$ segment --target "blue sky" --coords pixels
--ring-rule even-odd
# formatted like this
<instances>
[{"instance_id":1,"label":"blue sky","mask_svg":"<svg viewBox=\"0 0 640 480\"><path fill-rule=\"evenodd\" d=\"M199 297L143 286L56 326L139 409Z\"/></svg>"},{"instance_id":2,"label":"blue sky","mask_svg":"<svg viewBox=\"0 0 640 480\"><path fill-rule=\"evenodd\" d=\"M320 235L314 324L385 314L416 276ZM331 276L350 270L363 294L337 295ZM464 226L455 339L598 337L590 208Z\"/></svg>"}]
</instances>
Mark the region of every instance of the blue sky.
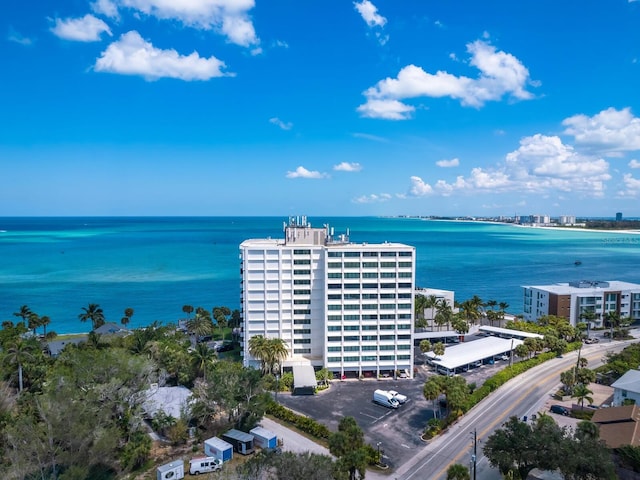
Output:
<instances>
[{"instance_id":1,"label":"blue sky","mask_svg":"<svg viewBox=\"0 0 640 480\"><path fill-rule=\"evenodd\" d=\"M298 0L62 0L55 2L8 0L0 2L0 106L0 215L465 215L564 214L584 216L640 215L640 1L616 0L563 1L391 0L332 1Z\"/></svg>"}]
</instances>

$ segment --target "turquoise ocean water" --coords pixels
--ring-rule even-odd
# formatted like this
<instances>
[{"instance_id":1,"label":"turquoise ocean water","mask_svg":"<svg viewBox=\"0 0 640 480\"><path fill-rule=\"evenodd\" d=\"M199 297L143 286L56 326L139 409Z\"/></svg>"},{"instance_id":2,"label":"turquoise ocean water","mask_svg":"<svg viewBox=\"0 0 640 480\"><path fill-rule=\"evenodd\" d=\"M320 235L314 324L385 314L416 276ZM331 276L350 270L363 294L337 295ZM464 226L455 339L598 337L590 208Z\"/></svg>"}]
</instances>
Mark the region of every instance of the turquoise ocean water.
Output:
<instances>
[{"instance_id":1,"label":"turquoise ocean water","mask_svg":"<svg viewBox=\"0 0 640 480\"><path fill-rule=\"evenodd\" d=\"M52 320L51 329L59 333L86 331L88 327L77 319L81 309L89 303L99 303L108 321L119 322L126 307L135 310L130 326L143 326L155 321L171 323L182 317L182 306L186 304L208 308L221 305L239 309L239 243L248 238L283 238L282 226L287 217L196 217L93 218L70 217L66 218L0 218L0 321L18 319L13 315L23 304ZM327 223L339 234L349 228L351 241L374 243L387 241L411 244L417 248L417 286L454 290L461 301L473 296L507 302L510 314L522 312L522 286L586 279L621 280L640 283L640 235L527 228L487 223L430 221L416 219L363 217L341 218L309 217L312 226L319 227Z\"/></svg>"}]
</instances>

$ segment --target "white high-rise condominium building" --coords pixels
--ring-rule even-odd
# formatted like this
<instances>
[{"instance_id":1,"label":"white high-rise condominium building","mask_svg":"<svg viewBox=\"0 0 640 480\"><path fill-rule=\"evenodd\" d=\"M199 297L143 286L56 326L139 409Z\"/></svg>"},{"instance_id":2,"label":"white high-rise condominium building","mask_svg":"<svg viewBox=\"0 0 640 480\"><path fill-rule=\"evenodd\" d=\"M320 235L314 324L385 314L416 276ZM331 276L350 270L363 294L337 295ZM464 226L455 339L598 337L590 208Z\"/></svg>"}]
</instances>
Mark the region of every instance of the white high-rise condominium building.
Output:
<instances>
[{"instance_id":1,"label":"white high-rise condominium building","mask_svg":"<svg viewBox=\"0 0 640 480\"><path fill-rule=\"evenodd\" d=\"M258 362L249 353L249 339L256 335L283 339L289 351L284 368L304 363L319 367L325 367L339 375L352 376L395 375L397 371L413 373L413 333L415 266L415 247L396 243L371 244L350 242L347 234L334 237L331 227L313 228L303 217L291 220L284 227L284 239L249 239L240 244L241 272L241 298L243 322L243 361L245 366L258 366Z\"/></svg>"},{"instance_id":2,"label":"white high-rise condominium building","mask_svg":"<svg viewBox=\"0 0 640 480\"><path fill-rule=\"evenodd\" d=\"M579 322L584 321L584 315L588 312L593 314L594 319L590 321L592 327L602 327L608 313L613 312L624 318L628 317L635 321L640 320L640 285L621 281L577 281L579 282L561 283L551 285L531 286L524 286L524 319L528 321L536 321L543 315L553 315L565 318L574 326Z\"/></svg>"}]
</instances>

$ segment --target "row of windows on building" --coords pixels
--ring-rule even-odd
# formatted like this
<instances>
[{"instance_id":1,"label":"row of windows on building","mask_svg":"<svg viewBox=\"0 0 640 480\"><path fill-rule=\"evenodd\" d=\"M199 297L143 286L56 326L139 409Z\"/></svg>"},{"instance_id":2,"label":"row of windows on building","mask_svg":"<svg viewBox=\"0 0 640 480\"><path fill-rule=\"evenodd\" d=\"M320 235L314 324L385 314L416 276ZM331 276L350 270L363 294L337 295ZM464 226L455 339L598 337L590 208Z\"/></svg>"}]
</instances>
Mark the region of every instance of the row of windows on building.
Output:
<instances>
[{"instance_id":1,"label":"row of windows on building","mask_svg":"<svg viewBox=\"0 0 640 480\"><path fill-rule=\"evenodd\" d=\"M408 282L399 282L397 283L361 283L344 283L346 284L338 283L329 283L327 287L331 290L334 289L379 289L412 288L412 283Z\"/></svg>"},{"instance_id":2,"label":"row of windows on building","mask_svg":"<svg viewBox=\"0 0 640 480\"><path fill-rule=\"evenodd\" d=\"M411 299L413 294L409 293L379 293L343 293L345 294L337 293L331 293L333 294L328 294L327 299L330 300L357 300L364 299L362 300L375 299Z\"/></svg>"},{"instance_id":3,"label":"row of windows on building","mask_svg":"<svg viewBox=\"0 0 640 480\"><path fill-rule=\"evenodd\" d=\"M397 257L395 256L404 257L412 257L412 251L402 251L398 252L392 251L383 251L379 252L375 251L366 251L362 252L358 251L328 251L328 257L333 258L338 258L343 257L348 258L371 257Z\"/></svg>"},{"instance_id":4,"label":"row of windows on building","mask_svg":"<svg viewBox=\"0 0 640 480\"><path fill-rule=\"evenodd\" d=\"M327 307L329 311L342 310L393 310L397 309L402 310L411 310L411 303L404 304L404 303L399 304L393 303L385 303L379 304L375 303L373 304L329 304Z\"/></svg>"},{"instance_id":5,"label":"row of windows on building","mask_svg":"<svg viewBox=\"0 0 640 480\"><path fill-rule=\"evenodd\" d=\"M328 342L347 342L351 341L355 342L360 341L376 341L395 340L397 336L393 335L364 335L360 336L356 335L345 335L343 336L328 336L327 339ZM398 326L398 330L403 330L402 326Z\"/></svg>"},{"instance_id":6,"label":"row of windows on building","mask_svg":"<svg viewBox=\"0 0 640 480\"><path fill-rule=\"evenodd\" d=\"M355 314L337 315L333 314L327 316L327 320L330 322L353 321L368 320L411 320L411 314L400 314ZM294 319L294 324L299 325L311 324L311 319L306 318L304 319ZM294 310L294 314L301 315L310 314L310 310Z\"/></svg>"},{"instance_id":7,"label":"row of windows on building","mask_svg":"<svg viewBox=\"0 0 640 480\"><path fill-rule=\"evenodd\" d=\"M335 315L336 314L328 315L327 320L330 321L343 321L376 320L411 320L411 314L404 314L400 313L400 314L357 314Z\"/></svg>"},{"instance_id":8,"label":"row of windows on building","mask_svg":"<svg viewBox=\"0 0 640 480\"><path fill-rule=\"evenodd\" d=\"M404 268L412 268L412 262L365 262L367 261L359 262L348 262L328 262L328 269L355 268L397 268L395 267ZM294 261L294 265L295 264L298 260Z\"/></svg>"},{"instance_id":9,"label":"row of windows on building","mask_svg":"<svg viewBox=\"0 0 640 480\"><path fill-rule=\"evenodd\" d=\"M367 279L388 278L412 278L412 272L398 272L396 275L396 272L363 272L362 274L359 272L347 272L343 273L339 272L328 272L328 279L356 279L363 278Z\"/></svg>"},{"instance_id":10,"label":"row of windows on building","mask_svg":"<svg viewBox=\"0 0 640 480\"><path fill-rule=\"evenodd\" d=\"M327 357L327 363L334 363L361 362L368 362L379 361L381 362L399 360L410 360L410 355L381 355L379 356L355 356L333 357Z\"/></svg>"},{"instance_id":11,"label":"row of windows on building","mask_svg":"<svg viewBox=\"0 0 640 480\"><path fill-rule=\"evenodd\" d=\"M410 350L412 346L408 344L406 345L398 345L397 347L394 345L383 345L377 346L373 345L371 346L366 345L362 346L346 346L328 347L328 352L334 353L337 352L348 352L371 351L377 351L404 350Z\"/></svg>"},{"instance_id":12,"label":"row of windows on building","mask_svg":"<svg viewBox=\"0 0 640 480\"><path fill-rule=\"evenodd\" d=\"M357 341L360 337L364 341L385 341L410 340L410 335L364 335L362 336L344 336L345 341ZM411 343L406 344L374 345L363 345L361 349L364 350L392 350L396 349L401 350L411 350ZM311 343L311 338L298 338L293 340L294 345L307 344ZM344 347L345 351L359 351L361 346L349 346L348 348ZM328 342L335 342L340 341L341 337L328 336ZM340 351L340 347L328 347L329 351ZM356 339L354 340L347 340L349 339ZM331 350L335 348L337 350Z\"/></svg>"},{"instance_id":13,"label":"row of windows on building","mask_svg":"<svg viewBox=\"0 0 640 480\"><path fill-rule=\"evenodd\" d=\"M346 331L369 331L386 330L405 329L407 327L394 324L385 324L379 325L376 324L372 325L327 325L327 332Z\"/></svg>"}]
</instances>

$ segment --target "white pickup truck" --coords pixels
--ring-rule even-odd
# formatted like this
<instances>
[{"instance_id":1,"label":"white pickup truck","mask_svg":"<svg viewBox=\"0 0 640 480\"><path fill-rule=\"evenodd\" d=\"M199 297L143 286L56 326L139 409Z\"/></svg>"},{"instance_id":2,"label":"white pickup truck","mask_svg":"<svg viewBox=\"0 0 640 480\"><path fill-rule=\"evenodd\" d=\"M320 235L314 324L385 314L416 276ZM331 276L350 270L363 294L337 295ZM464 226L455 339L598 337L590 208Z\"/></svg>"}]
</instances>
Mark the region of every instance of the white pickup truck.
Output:
<instances>
[{"instance_id":1,"label":"white pickup truck","mask_svg":"<svg viewBox=\"0 0 640 480\"><path fill-rule=\"evenodd\" d=\"M399 404L404 404L407 400L407 396L399 393L399 392L393 390L389 390L388 392L391 396L397 400Z\"/></svg>"}]
</instances>

